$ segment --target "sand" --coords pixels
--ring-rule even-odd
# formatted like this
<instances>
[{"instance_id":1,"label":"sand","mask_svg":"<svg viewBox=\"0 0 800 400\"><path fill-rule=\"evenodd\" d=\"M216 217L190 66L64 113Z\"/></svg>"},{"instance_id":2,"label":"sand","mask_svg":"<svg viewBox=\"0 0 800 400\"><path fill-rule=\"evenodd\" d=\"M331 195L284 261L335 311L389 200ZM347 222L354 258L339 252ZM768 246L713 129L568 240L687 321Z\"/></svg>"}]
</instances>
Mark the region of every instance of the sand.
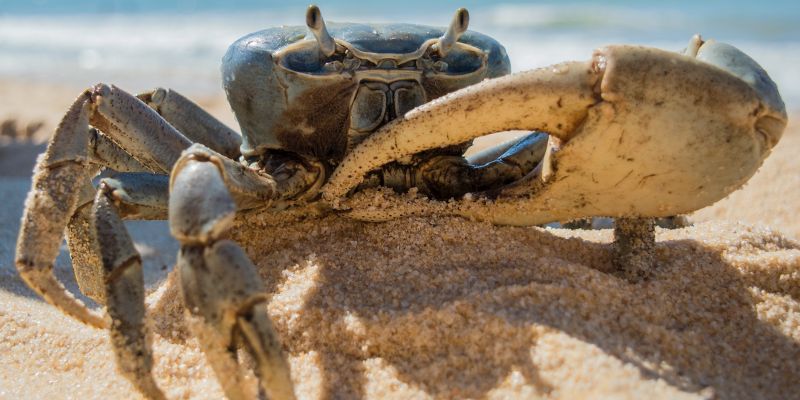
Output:
<instances>
[{"instance_id":1,"label":"sand","mask_svg":"<svg viewBox=\"0 0 800 400\"><path fill-rule=\"evenodd\" d=\"M585 231L501 227L455 218L412 218L379 224L359 223L335 217L277 226L264 226L260 217L241 222L235 233L259 267L271 297L269 309L288 355L298 395L306 398L789 398L800 393L800 219L795 213L800 197L800 162L794 154L800 145L800 130L792 127L756 176L744 188L723 201L690 217L697 225L679 230L657 230L659 268L652 279L634 285L610 273L610 230ZM66 317L25 288L13 267L13 248L28 180L3 152L0 156L0 222L0 398L138 398L130 384L116 372L107 334ZM223 396L207 363L183 325L181 300L171 268L177 247L161 223L128 223L145 262L157 380L170 398L214 399ZM61 89L38 114L19 118L22 124L36 118L49 125L79 91ZM68 257L63 250L56 266L57 275L77 295ZM206 101L223 120L228 114L217 98ZM18 143L16 154L35 153L35 143ZM0 108L0 121L11 118Z\"/></svg>"}]
</instances>

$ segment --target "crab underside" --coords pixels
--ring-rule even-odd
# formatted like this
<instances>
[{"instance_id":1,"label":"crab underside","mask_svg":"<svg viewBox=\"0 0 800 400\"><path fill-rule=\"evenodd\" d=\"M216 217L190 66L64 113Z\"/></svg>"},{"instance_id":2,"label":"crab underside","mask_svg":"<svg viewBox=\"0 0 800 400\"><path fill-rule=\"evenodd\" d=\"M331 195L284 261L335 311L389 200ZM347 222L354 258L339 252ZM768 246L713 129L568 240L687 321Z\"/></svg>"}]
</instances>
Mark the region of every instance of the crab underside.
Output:
<instances>
[{"instance_id":1,"label":"crab underside","mask_svg":"<svg viewBox=\"0 0 800 400\"><path fill-rule=\"evenodd\" d=\"M144 324L145 305L141 260L124 228L123 219L169 219L171 233L182 243L177 263L189 322L228 398L247 398L236 353L237 344L251 352L263 390L274 399L294 398L289 369L266 310L263 283L243 250L226 236L236 213L267 208L283 213L299 208L377 222L409 215L450 214L507 225L532 225L597 216L617 217L617 264L635 276L646 270L653 243L653 219L691 212L717 201L743 185L755 172L782 134L787 115L775 85L754 61L734 47L694 37L683 54L635 46L610 46L596 50L589 61L567 63L509 75L504 49L489 38L467 30L468 14L461 8L447 30L409 25L376 26L342 25L329 32L316 6L306 12L307 28L284 27L253 34L234 45L225 60L226 90L244 134L233 132L176 91L159 89L135 97L102 83L81 94L64 117L36 168L17 245L16 264L23 279L49 302L87 324L110 330L119 369L146 397L164 398L151 373L152 359ZM107 317L91 312L56 280L51 270L65 231L77 280L83 292L107 307ZM532 133L465 158L461 154L475 137L508 130L526 130ZM90 181L102 168L117 172L94 187Z\"/></svg>"}]
</instances>

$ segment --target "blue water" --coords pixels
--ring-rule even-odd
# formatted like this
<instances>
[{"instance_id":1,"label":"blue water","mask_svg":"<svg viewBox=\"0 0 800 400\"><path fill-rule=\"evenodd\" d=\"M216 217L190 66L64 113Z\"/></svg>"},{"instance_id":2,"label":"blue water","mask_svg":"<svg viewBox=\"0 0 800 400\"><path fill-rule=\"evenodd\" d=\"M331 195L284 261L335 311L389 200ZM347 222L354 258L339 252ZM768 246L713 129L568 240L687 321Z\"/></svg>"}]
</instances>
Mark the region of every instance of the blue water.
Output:
<instances>
[{"instance_id":1,"label":"blue water","mask_svg":"<svg viewBox=\"0 0 800 400\"><path fill-rule=\"evenodd\" d=\"M219 90L218 63L228 44L249 32L277 25L303 25L306 2L264 0L181 0L172 2L153 0L0 0L0 78L18 78L86 85L99 81L115 82L134 91L158 85L174 87L192 93ZM493 36L505 44L515 70L529 69L567 60L588 58L594 48L611 43L635 43L680 51L694 33L736 45L762 64L778 84L788 105L800 107L800 1L651 1L645 2L613 1L602 4L591 1L532 2L528 1L459 1L404 0L361 5L351 0L317 1L326 20L364 22L413 22L435 25L446 25L456 7L465 6L471 11L471 28Z\"/></svg>"}]
</instances>

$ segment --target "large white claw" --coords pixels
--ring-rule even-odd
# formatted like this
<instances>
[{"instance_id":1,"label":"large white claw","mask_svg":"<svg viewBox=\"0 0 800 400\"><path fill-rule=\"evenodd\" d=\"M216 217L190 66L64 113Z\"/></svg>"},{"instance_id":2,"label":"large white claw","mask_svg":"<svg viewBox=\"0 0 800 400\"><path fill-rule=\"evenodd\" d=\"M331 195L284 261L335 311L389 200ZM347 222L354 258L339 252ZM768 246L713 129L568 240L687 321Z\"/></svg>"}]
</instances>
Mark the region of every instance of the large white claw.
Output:
<instances>
[{"instance_id":1,"label":"large white claw","mask_svg":"<svg viewBox=\"0 0 800 400\"><path fill-rule=\"evenodd\" d=\"M374 134L346 158L323 191L328 201L343 196L359 182L363 173L406 155L502 130L518 129L539 130L551 133L554 149L530 177L503 189L495 200L430 205L433 212L458 214L502 224L528 225L593 216L630 217L658 217L691 212L716 202L743 185L755 172L783 133L787 117L775 85L754 61L732 46L700 41L696 57L637 46L609 46L596 51L590 63L570 63L486 81L420 107Z\"/></svg>"}]
</instances>

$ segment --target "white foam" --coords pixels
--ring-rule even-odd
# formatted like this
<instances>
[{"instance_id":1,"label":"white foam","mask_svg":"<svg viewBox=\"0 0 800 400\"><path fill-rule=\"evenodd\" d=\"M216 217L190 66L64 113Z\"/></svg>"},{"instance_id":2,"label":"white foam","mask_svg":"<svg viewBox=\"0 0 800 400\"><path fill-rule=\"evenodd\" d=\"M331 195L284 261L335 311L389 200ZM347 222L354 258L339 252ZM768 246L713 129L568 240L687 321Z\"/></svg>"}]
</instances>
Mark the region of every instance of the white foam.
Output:
<instances>
[{"instance_id":1,"label":"white foam","mask_svg":"<svg viewBox=\"0 0 800 400\"><path fill-rule=\"evenodd\" d=\"M247 33L271 26L303 23L303 17L295 12L282 11L273 13L165 15L0 16L0 78L24 78L89 86L97 81L112 82L135 91L155 86L168 86L191 93L220 91L219 63L229 44ZM568 60L588 59L595 48L612 43L633 43L674 50L683 49L694 30L696 18L686 18L686 12L592 6L497 5L473 11L472 28L493 36L506 46L514 70L525 70ZM707 32L699 28L700 33L723 32L715 38L739 47L760 63L777 83L788 107L800 107L800 75L795 72L800 62L800 39L770 40L754 32L751 39L746 31L736 31L736 37L726 37L723 29L710 17ZM336 15L335 11L325 13L330 20L383 21L394 19L386 15ZM448 22L447 16L434 13L413 20L420 23L441 24Z\"/></svg>"}]
</instances>

